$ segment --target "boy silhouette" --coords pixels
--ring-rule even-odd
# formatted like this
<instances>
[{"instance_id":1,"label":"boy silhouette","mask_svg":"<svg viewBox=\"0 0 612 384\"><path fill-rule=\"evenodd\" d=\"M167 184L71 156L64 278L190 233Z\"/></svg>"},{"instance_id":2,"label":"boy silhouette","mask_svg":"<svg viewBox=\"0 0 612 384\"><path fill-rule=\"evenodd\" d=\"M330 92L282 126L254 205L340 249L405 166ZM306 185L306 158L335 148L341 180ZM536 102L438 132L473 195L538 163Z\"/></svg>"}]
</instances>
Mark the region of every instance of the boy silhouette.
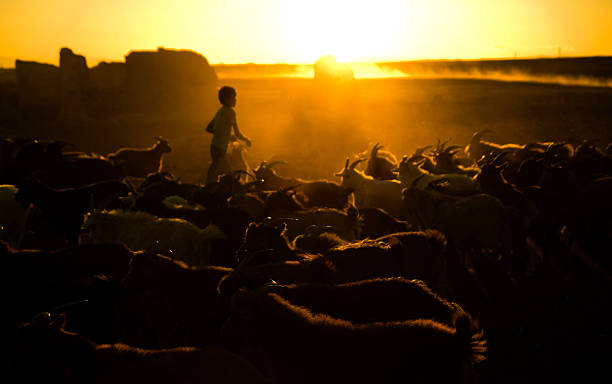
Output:
<instances>
[{"instance_id":1,"label":"boy silhouette","mask_svg":"<svg viewBox=\"0 0 612 384\"><path fill-rule=\"evenodd\" d=\"M213 133L210 149L212 161L207 173L206 184L216 182L219 174L232 172L228 165L226 157L227 148L232 135L232 127L236 137L241 140L245 141L247 146L251 147L251 141L240 132L237 124L235 108L237 92L233 87L224 86L219 89L218 96L219 100L222 105L208 125L206 130Z\"/></svg>"}]
</instances>

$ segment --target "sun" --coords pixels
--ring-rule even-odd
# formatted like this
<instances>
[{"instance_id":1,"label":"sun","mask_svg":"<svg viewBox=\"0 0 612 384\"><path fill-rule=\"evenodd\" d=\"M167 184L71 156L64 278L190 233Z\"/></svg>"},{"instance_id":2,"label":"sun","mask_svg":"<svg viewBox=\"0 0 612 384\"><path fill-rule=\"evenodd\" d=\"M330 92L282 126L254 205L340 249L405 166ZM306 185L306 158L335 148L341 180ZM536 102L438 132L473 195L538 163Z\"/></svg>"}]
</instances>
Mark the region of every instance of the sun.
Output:
<instances>
[{"instance_id":1,"label":"sun","mask_svg":"<svg viewBox=\"0 0 612 384\"><path fill-rule=\"evenodd\" d=\"M299 62L313 62L324 54L332 54L341 62L357 61L388 57L399 49L400 31L405 34L406 28L406 14L402 11L403 7L400 0L379 0L375 2L358 0L312 0L308 1L288 0L283 2L285 27L285 38L287 49L291 51L291 55Z\"/></svg>"}]
</instances>

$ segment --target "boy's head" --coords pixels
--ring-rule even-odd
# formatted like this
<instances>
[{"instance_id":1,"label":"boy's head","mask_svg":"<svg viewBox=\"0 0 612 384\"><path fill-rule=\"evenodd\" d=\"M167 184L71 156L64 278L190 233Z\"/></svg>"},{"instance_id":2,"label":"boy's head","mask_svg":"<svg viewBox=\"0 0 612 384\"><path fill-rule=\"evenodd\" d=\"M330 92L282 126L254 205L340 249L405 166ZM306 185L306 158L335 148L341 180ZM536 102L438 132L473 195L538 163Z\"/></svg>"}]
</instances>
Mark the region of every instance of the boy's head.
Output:
<instances>
[{"instance_id":1,"label":"boy's head","mask_svg":"<svg viewBox=\"0 0 612 384\"><path fill-rule=\"evenodd\" d=\"M236 90L232 87L228 86L224 86L219 89L218 96L220 103L224 105L233 107L236 103Z\"/></svg>"}]
</instances>

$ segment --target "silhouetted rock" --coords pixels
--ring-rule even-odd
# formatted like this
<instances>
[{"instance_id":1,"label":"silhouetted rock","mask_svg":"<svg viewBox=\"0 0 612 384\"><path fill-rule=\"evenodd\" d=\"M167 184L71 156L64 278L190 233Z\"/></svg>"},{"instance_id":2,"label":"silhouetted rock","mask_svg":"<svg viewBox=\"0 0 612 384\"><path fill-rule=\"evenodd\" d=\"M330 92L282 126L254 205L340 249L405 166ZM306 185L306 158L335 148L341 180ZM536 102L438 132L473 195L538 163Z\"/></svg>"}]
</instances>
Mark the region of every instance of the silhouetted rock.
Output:
<instances>
[{"instance_id":1,"label":"silhouetted rock","mask_svg":"<svg viewBox=\"0 0 612 384\"><path fill-rule=\"evenodd\" d=\"M126 75L126 65L122 62L100 62L98 65L90 69L90 77L91 85L94 89L104 91L111 91L120 90L124 86Z\"/></svg>"},{"instance_id":2,"label":"silhouetted rock","mask_svg":"<svg viewBox=\"0 0 612 384\"><path fill-rule=\"evenodd\" d=\"M338 63L335 57L331 55L324 55L315 62L314 67L314 78L318 80L329 81L347 81L354 80L354 76L353 69L349 65Z\"/></svg>"},{"instance_id":3,"label":"silhouetted rock","mask_svg":"<svg viewBox=\"0 0 612 384\"><path fill-rule=\"evenodd\" d=\"M15 69L13 68L0 68L0 84L4 84L9 83L15 84L16 82L16 78Z\"/></svg>"},{"instance_id":4,"label":"silhouetted rock","mask_svg":"<svg viewBox=\"0 0 612 384\"><path fill-rule=\"evenodd\" d=\"M57 115L60 104L59 92L60 84L60 73L59 68L53 65L29 61L16 60L15 69L18 89L19 107L20 117L28 119L54 119Z\"/></svg>"},{"instance_id":5,"label":"silhouetted rock","mask_svg":"<svg viewBox=\"0 0 612 384\"><path fill-rule=\"evenodd\" d=\"M209 118L210 111L204 111L203 106L215 104L218 81L216 73L204 56L196 52L185 50L170 50L159 48L158 51L134 51L126 56L126 74L124 112L131 112L160 114L171 120L190 120L201 121L205 118Z\"/></svg>"},{"instance_id":6,"label":"silhouetted rock","mask_svg":"<svg viewBox=\"0 0 612 384\"><path fill-rule=\"evenodd\" d=\"M89 71L84 56L74 54L70 48L62 48L60 51L60 81L61 103L61 118L70 118L83 117L85 113L85 106L87 91L90 87L89 76Z\"/></svg>"}]
</instances>

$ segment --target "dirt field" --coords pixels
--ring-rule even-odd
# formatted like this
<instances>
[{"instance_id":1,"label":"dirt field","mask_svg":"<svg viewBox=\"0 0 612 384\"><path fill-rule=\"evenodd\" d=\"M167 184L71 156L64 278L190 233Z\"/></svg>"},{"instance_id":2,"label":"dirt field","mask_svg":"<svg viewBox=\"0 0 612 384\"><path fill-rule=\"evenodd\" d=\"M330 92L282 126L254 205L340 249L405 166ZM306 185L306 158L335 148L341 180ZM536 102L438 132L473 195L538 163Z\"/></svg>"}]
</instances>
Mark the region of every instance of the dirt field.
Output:
<instances>
[{"instance_id":1,"label":"dirt field","mask_svg":"<svg viewBox=\"0 0 612 384\"><path fill-rule=\"evenodd\" d=\"M466 145L475 131L485 129L493 131L487 138L500 143L512 142L523 143L538 141L563 140L578 144L585 139L600 139L604 144L612 140L612 88L574 87L533 83L445 79L383 79L357 80L354 84L334 87L314 83L309 79L286 79L236 80L227 79L222 82L238 89L237 113L241 130L253 140L253 146L248 153L248 159L254 166L261 161L276 158L289 161L290 165L282 170L302 177L333 178L332 172L341 168L347 156L365 151L378 141L399 157L411 153L417 147L450 139L452 145Z\"/></svg>"},{"instance_id":2,"label":"dirt field","mask_svg":"<svg viewBox=\"0 0 612 384\"><path fill-rule=\"evenodd\" d=\"M525 143L537 141L564 140L577 144L586 139L599 139L603 145L612 141L612 88L580 87L536 83L451 79L360 79L350 84L332 85L320 84L305 78L265 78L259 79L222 79L220 83L235 86L238 92L237 112L240 129L253 140L253 146L247 151L247 159L253 167L264 160L279 159L288 161L289 165L278 169L281 173L308 178L324 178L335 180L333 173L342 167L346 158L368 150L378 141L399 157L410 154L418 147L447 140L453 145L467 145L474 131L488 129L492 132L485 138L500 143ZM179 176L185 181L195 181L205 170L208 164L210 135L203 130L208 121L183 123L140 116L114 116L67 123L36 121L2 129L2 136L37 137L42 140L61 139L75 144L78 149L89 152L107 153L123 146L145 147L154 143L153 136L162 135L168 139L173 149L166 162L166 169ZM212 116L218 105L202 105Z\"/></svg>"}]
</instances>

